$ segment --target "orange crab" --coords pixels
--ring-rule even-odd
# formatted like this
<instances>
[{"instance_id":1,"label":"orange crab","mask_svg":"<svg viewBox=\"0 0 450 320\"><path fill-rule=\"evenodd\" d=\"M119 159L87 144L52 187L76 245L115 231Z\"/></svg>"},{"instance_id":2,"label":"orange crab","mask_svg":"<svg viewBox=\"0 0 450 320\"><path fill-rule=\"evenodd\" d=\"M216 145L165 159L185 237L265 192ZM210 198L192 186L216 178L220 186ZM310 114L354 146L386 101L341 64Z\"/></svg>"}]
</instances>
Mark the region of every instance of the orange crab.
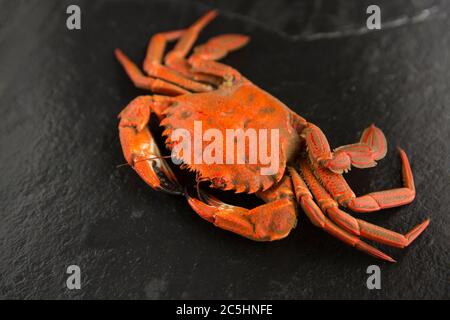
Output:
<instances>
[{"instance_id":1,"label":"orange crab","mask_svg":"<svg viewBox=\"0 0 450 320\"><path fill-rule=\"evenodd\" d=\"M319 128L298 115L277 99L251 82L234 69L217 61L228 53L244 46L250 40L247 36L236 34L220 35L197 47L188 55L201 30L217 15L217 11L210 11L187 29L158 33L151 38L143 65L146 75L119 50L114 51L116 56L135 86L161 95L137 96L120 114L119 132L124 155L127 161L147 184L156 190L185 195L189 204L198 215L217 226L253 240L268 241L285 238L296 225L298 203L311 222L347 244L376 257L393 262L392 258L360 239L363 238L398 248L407 247L429 224L428 218L404 235L372 224L352 216L339 208L344 207L356 212L370 212L411 203L416 196L412 172L405 152L399 148L404 187L356 196L342 175L353 166L359 168L371 168L386 155L387 145L383 132L373 125L365 129L359 142L337 148L332 152L325 136ZM183 166L197 173L199 181L209 181L214 188L255 194L266 203L251 210L226 204L198 188L198 198L191 196L182 189L172 170L162 156L147 125L152 112L160 121L168 148L172 149L177 143L169 138L174 129L181 128L193 133L194 121L202 121L204 128L212 128L224 132L228 128L279 129L279 147L280 163L277 173L263 176L258 170L260 164L212 164L192 163L186 156L180 155ZM178 40L173 49L164 57L166 43L174 40Z\"/></svg>"}]
</instances>

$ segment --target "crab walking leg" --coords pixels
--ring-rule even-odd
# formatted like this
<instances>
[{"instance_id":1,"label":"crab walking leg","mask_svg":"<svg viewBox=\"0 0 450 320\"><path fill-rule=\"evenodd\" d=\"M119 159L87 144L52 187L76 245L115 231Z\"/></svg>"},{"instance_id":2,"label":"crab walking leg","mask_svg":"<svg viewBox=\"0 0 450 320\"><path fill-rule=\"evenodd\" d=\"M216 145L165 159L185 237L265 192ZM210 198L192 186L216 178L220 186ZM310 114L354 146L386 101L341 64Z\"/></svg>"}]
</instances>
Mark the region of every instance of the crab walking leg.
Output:
<instances>
[{"instance_id":1,"label":"crab walking leg","mask_svg":"<svg viewBox=\"0 0 450 320\"><path fill-rule=\"evenodd\" d=\"M120 49L116 49L115 52L116 57L122 65L128 75L137 87L143 89L149 89L155 92L160 93L177 94L175 95L189 93L189 90L198 92L207 91L211 91L212 87L194 81L186 78L169 69L166 67L157 65L152 70L152 72L148 72L150 76L145 76L140 70Z\"/></svg>"},{"instance_id":2,"label":"crab walking leg","mask_svg":"<svg viewBox=\"0 0 450 320\"><path fill-rule=\"evenodd\" d=\"M170 63L170 68L176 71L186 77L194 80L218 87L222 83L222 79L218 77L211 75L198 72L194 72L189 64L186 59L182 58L177 60Z\"/></svg>"},{"instance_id":3,"label":"crab walking leg","mask_svg":"<svg viewBox=\"0 0 450 320\"><path fill-rule=\"evenodd\" d=\"M415 190L413 177L409 162L405 152L399 148L399 151L402 163L402 174L404 187L375 192L370 193L362 196L356 197L342 175L334 173L324 168L319 167L314 169L314 173L325 188L339 204L356 212L371 212L404 205L411 203L415 197Z\"/></svg>"},{"instance_id":4,"label":"crab walking leg","mask_svg":"<svg viewBox=\"0 0 450 320\"><path fill-rule=\"evenodd\" d=\"M194 72L188 62L185 58L175 59L165 63L171 68L186 77L194 80L218 87L222 83L222 79L216 76L211 75L198 72Z\"/></svg>"},{"instance_id":5,"label":"crab walking leg","mask_svg":"<svg viewBox=\"0 0 450 320\"><path fill-rule=\"evenodd\" d=\"M215 11L210 11L190 27L182 31L157 34L151 38L148 48L146 57L144 61L144 69L147 74L154 77L163 79L195 92L207 92L214 89L211 85L202 83L191 79L176 70L169 68L171 66L178 66L178 70L182 70L183 60L191 48L197 38L199 33L217 14ZM166 66L162 65L162 59L167 41L179 39L174 49L169 52L165 60Z\"/></svg>"},{"instance_id":6,"label":"crab walking leg","mask_svg":"<svg viewBox=\"0 0 450 320\"><path fill-rule=\"evenodd\" d=\"M148 44L146 56L144 60L143 67L144 71L149 70L153 64L161 64L166 46L168 42L173 41L179 39L185 31L184 29L182 30L171 31L165 32L161 32L156 34L152 36Z\"/></svg>"},{"instance_id":7,"label":"crab walking leg","mask_svg":"<svg viewBox=\"0 0 450 320\"><path fill-rule=\"evenodd\" d=\"M427 219L415 227L405 235L377 226L360 219L356 219L347 213L339 209L338 204L323 187L314 175L310 166L305 159L301 161L300 166L303 177L310 189L321 209L338 225L347 231L356 235L384 244L394 247L403 248L407 246L421 234L429 224L429 219ZM296 185L302 186L302 182L300 176L296 172L291 170L292 179L295 181L299 180Z\"/></svg>"},{"instance_id":8,"label":"crab walking leg","mask_svg":"<svg viewBox=\"0 0 450 320\"><path fill-rule=\"evenodd\" d=\"M402 165L402 178L404 187L384 191L374 192L358 197L351 199L346 204L347 207L356 212L367 212L409 204L414 200L416 194L413 176L409 161L405 152L400 148L398 148L400 154Z\"/></svg>"},{"instance_id":9,"label":"crab walking leg","mask_svg":"<svg viewBox=\"0 0 450 320\"><path fill-rule=\"evenodd\" d=\"M229 52L237 50L247 44L249 40L248 36L237 34L227 34L214 37L207 41L206 43L194 48L194 52L187 62L185 58L196 39L199 31L195 30L199 28L203 28L206 23L210 21L217 13L213 10L203 18L205 22L196 24L190 28L194 28L190 35L188 30L185 35L180 40L175 49L168 53L165 59L165 64L185 75L196 80L211 83L215 85L220 85L220 82L218 82L217 77L223 77L222 74L217 74L209 72L209 70L202 70L191 65L193 61L202 60L218 60L226 56ZM192 66L195 70L190 70ZM185 36L188 40L184 41Z\"/></svg>"},{"instance_id":10,"label":"crab walking leg","mask_svg":"<svg viewBox=\"0 0 450 320\"><path fill-rule=\"evenodd\" d=\"M178 39L186 32L186 29L173 31L163 32L153 35L149 42L145 59L144 58L143 68L148 74L157 76L161 71L165 74L161 78L167 75L167 80L181 83L185 83L187 80L175 72L173 70L174 70L186 77L196 80L210 82L213 84L211 77L196 77L189 71L189 67L185 59L180 59L171 64L166 63L172 70L171 70L163 66L162 67L164 51L168 42ZM192 87L201 91L209 90L209 87L206 87L195 82L189 82L187 85Z\"/></svg>"},{"instance_id":11,"label":"crab walking leg","mask_svg":"<svg viewBox=\"0 0 450 320\"><path fill-rule=\"evenodd\" d=\"M352 165L359 168L369 168L376 165L376 160L382 159L385 155L387 151L387 145L385 137L381 130L373 125L365 129L362 135L359 143L343 146L334 150L332 153L327 139L321 129L310 122L301 134L305 139L308 150L308 154L312 163L317 164L323 167L327 168L336 173L342 173L348 171Z\"/></svg>"},{"instance_id":12,"label":"crab walking leg","mask_svg":"<svg viewBox=\"0 0 450 320\"><path fill-rule=\"evenodd\" d=\"M211 85L202 83L188 78L184 76L180 73L158 63L153 63L148 66L145 71L151 76L162 79L167 81L178 85L194 92L206 92L214 90Z\"/></svg>"},{"instance_id":13,"label":"crab walking leg","mask_svg":"<svg viewBox=\"0 0 450 320\"><path fill-rule=\"evenodd\" d=\"M384 260L391 262L395 262L396 261L376 248L362 241L359 237L348 232L327 218L319 207L314 201L312 196L306 184L297 172L293 168L289 168L291 175L297 200L307 216L312 223L347 244L354 247L359 250L378 258Z\"/></svg>"},{"instance_id":14,"label":"crab walking leg","mask_svg":"<svg viewBox=\"0 0 450 320\"><path fill-rule=\"evenodd\" d=\"M191 57L188 62L191 66L193 71L213 75L222 78L226 81L237 81L242 78L239 72L233 68L227 65L214 61L208 60L204 60L200 58L195 57Z\"/></svg>"},{"instance_id":15,"label":"crab walking leg","mask_svg":"<svg viewBox=\"0 0 450 320\"><path fill-rule=\"evenodd\" d=\"M171 95L180 95L190 93L189 91L174 84L167 82L163 80L150 77L144 75L139 69L120 49L115 49L115 55L117 59L121 64L128 75L136 87L146 90L150 90L156 93Z\"/></svg>"},{"instance_id":16,"label":"crab walking leg","mask_svg":"<svg viewBox=\"0 0 450 320\"><path fill-rule=\"evenodd\" d=\"M229 52L237 50L246 45L249 41L249 37L241 34L224 34L212 38L205 43L194 48L194 53L190 56L190 61L194 61L195 59L208 60L218 60L224 58ZM166 60L166 65L188 77L192 78L195 80L201 81L213 84L217 86L220 85L221 81L219 77L209 74L198 72L194 72L191 70L191 66L185 58L178 58L180 57L173 58L173 56L169 56Z\"/></svg>"},{"instance_id":17,"label":"crab walking leg","mask_svg":"<svg viewBox=\"0 0 450 320\"><path fill-rule=\"evenodd\" d=\"M217 10L213 10L208 12L187 29L185 31L172 50L166 55L165 60L166 64L170 65L172 61L185 58L191 49L193 45L197 39L199 34L203 28L217 16Z\"/></svg>"},{"instance_id":18,"label":"crab walking leg","mask_svg":"<svg viewBox=\"0 0 450 320\"><path fill-rule=\"evenodd\" d=\"M171 169L165 160L161 158L161 154L150 131L147 126L149 119L152 106L155 102L151 96L141 96L134 99L119 115L120 120L119 127L120 140L122 147L125 159L146 183L156 190L164 191L173 194L181 194L182 190L176 178Z\"/></svg>"},{"instance_id":19,"label":"crab walking leg","mask_svg":"<svg viewBox=\"0 0 450 320\"><path fill-rule=\"evenodd\" d=\"M210 39L204 44L198 46L194 48L194 52L191 57L199 58L205 60L218 60L224 58L229 52L237 50L241 48L247 44L250 38L248 36L239 34L225 34L223 35L215 36Z\"/></svg>"}]
</instances>

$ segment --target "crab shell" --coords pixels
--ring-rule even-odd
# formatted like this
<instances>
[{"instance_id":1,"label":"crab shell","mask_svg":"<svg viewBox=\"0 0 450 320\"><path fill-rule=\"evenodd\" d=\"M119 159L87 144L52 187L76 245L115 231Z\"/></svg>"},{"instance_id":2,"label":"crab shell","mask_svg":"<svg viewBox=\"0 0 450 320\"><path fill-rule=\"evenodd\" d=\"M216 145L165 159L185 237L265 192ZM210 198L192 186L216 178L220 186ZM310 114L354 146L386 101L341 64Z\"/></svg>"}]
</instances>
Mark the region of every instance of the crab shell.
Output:
<instances>
[{"instance_id":1,"label":"crab shell","mask_svg":"<svg viewBox=\"0 0 450 320\"><path fill-rule=\"evenodd\" d=\"M255 162L249 161L249 143L245 144L245 163L239 164L225 164L225 152L221 152L224 157L221 164L194 163L193 158L182 154L178 156L183 163L182 167L196 172L200 181L210 181L212 187L224 190L235 190L236 193L240 192L253 193L266 190L282 178L286 168L286 163L292 160L302 146L301 138L298 133L303 127L298 115L294 114L289 108L277 99L245 79L241 83L230 86L222 85L217 91L190 95L184 95L174 98L174 102L164 111L165 117L160 124L165 127L163 134L167 137L166 144L170 150L180 141L171 141L171 133L176 129L184 129L189 132L190 137L194 137L194 121L201 121L203 133L209 129L216 129L222 133L222 137L226 137L226 129L241 129L245 131L250 128L260 133L259 129L267 129L267 137L271 129L278 129L279 135L278 153L279 157L278 171L271 175L262 175L260 169L264 166L259 159ZM235 139L231 142L234 148L235 159L239 158L238 141ZM268 139L267 154L270 154L271 149L270 139ZM204 153L208 144L203 142L201 149ZM218 148L216 152L224 150Z\"/></svg>"}]
</instances>

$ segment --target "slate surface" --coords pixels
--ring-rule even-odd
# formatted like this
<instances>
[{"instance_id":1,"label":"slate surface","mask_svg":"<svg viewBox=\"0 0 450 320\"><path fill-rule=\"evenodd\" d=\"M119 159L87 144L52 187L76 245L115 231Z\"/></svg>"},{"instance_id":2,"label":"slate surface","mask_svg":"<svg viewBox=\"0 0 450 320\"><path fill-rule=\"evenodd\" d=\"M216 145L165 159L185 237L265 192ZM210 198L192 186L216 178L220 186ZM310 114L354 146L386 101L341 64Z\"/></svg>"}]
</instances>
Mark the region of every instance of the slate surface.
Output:
<instances>
[{"instance_id":1,"label":"slate surface","mask_svg":"<svg viewBox=\"0 0 450 320\"><path fill-rule=\"evenodd\" d=\"M2 113L0 132L0 296L4 298L292 298L449 298L449 213L450 66L449 5L443 1L379 1L386 30L374 32L363 31L366 1L338 1L326 4L319 1L240 1L191 3L184 1L75 1L0 1L0 102ZM202 33L201 41L220 33L239 32L251 35L253 41L245 48L225 60L263 88L275 95L300 114L323 129L334 147L355 141L365 127L374 121L385 131L390 147L387 157L371 170L353 170L347 178L358 194L400 185L400 164L394 147L401 144L410 157L415 175L417 198L410 206L361 216L371 222L403 232L426 217L433 219L429 229L410 247L404 250L382 248L398 260L397 264L383 263L344 245L310 224L301 211L298 226L285 240L272 243L256 243L215 228L194 215L183 198L157 193L146 186L129 167L116 168L123 160L118 140L116 114L134 97L143 93L132 86L112 56L114 47L121 47L136 61L141 61L148 37L156 32L187 26L210 7L220 7L223 14ZM82 10L82 31L67 31L65 24L67 4L79 4ZM78 264L82 271L82 290L70 291L65 288L66 266ZM382 289L369 291L366 287L366 267L378 264L382 272ZM255 202L244 197L241 201L250 206Z\"/></svg>"}]
</instances>

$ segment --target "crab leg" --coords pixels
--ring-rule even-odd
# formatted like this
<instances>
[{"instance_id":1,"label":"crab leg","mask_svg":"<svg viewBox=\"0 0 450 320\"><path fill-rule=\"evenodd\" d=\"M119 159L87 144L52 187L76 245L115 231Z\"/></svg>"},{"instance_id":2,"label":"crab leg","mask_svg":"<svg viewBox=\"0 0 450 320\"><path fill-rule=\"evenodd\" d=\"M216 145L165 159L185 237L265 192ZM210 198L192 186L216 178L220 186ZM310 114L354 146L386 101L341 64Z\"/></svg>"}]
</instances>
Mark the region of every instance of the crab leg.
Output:
<instances>
[{"instance_id":1,"label":"crab leg","mask_svg":"<svg viewBox=\"0 0 450 320\"><path fill-rule=\"evenodd\" d=\"M340 174L349 170L352 165L359 168L369 168L376 165L375 161L383 158L387 151L387 145L385 137L381 130L373 125L365 129L362 135L359 143L343 146L337 149L332 153L328 142L321 129L314 125L309 123L301 134L305 139L310 159L313 164L327 168L336 173Z\"/></svg>"},{"instance_id":2,"label":"crab leg","mask_svg":"<svg viewBox=\"0 0 450 320\"><path fill-rule=\"evenodd\" d=\"M363 241L357 236L352 234L333 222L325 216L319 206L315 203L311 194L306 184L297 172L292 168L289 169L297 199L308 218L314 225L324 230L345 243L373 256L390 262L396 262L392 258L379 250Z\"/></svg>"},{"instance_id":3,"label":"crab leg","mask_svg":"<svg viewBox=\"0 0 450 320\"><path fill-rule=\"evenodd\" d=\"M205 60L218 60L224 58L229 52L237 50L241 48L247 44L249 40L249 36L238 34L225 34L214 37L210 39L204 44L198 46L194 48L194 52L191 57L199 58Z\"/></svg>"},{"instance_id":4,"label":"crab leg","mask_svg":"<svg viewBox=\"0 0 450 320\"><path fill-rule=\"evenodd\" d=\"M187 90L198 92L204 92L213 90L211 86L187 78L175 71L167 67L162 65L162 58L167 42L181 38L188 33L190 29L185 30L179 30L160 33L155 35L150 39L144 64L144 70L150 77L144 76L137 66L133 63L118 49L115 52L116 56L136 86L143 89L149 89L155 92L159 92L160 86L165 91L173 92L175 87L175 94L184 94L189 92ZM206 19L199 19L206 24ZM169 85L169 89L165 88Z\"/></svg>"},{"instance_id":5,"label":"crab leg","mask_svg":"<svg viewBox=\"0 0 450 320\"><path fill-rule=\"evenodd\" d=\"M165 61L169 66L172 61L185 58L191 49L193 45L197 39L199 34L204 27L212 20L217 16L217 10L213 10L208 12L187 29L186 30L178 41L173 50L168 53L165 58Z\"/></svg>"},{"instance_id":6,"label":"crab leg","mask_svg":"<svg viewBox=\"0 0 450 320\"><path fill-rule=\"evenodd\" d=\"M214 74L208 74L192 71L190 64L186 61L186 57L198 37L200 32L210 21L216 17L218 11L210 11L185 31L173 50L166 55L165 60L165 64L173 69L186 76L193 79L217 85L220 84ZM217 60L225 57L228 52L239 49L247 43L249 39L247 36L238 34L226 34L211 38L207 43L194 48L194 53L191 57L195 59L210 60Z\"/></svg>"},{"instance_id":7,"label":"crab leg","mask_svg":"<svg viewBox=\"0 0 450 320\"><path fill-rule=\"evenodd\" d=\"M230 231L250 239L258 241L269 241L281 239L287 236L291 230L296 224L296 210L293 200L289 198L285 198L270 202L250 210L245 208L240 207L227 204L201 191L200 195L204 202L188 195L186 195L188 202L194 211L204 219L223 229Z\"/></svg>"},{"instance_id":8,"label":"crab leg","mask_svg":"<svg viewBox=\"0 0 450 320\"><path fill-rule=\"evenodd\" d=\"M186 59L183 58L178 60L170 62L169 66L174 70L187 77L194 80L212 85L218 87L222 83L222 79L218 77L211 75L198 72L194 72L189 64Z\"/></svg>"},{"instance_id":9,"label":"crab leg","mask_svg":"<svg viewBox=\"0 0 450 320\"><path fill-rule=\"evenodd\" d=\"M168 53L165 59L165 63L169 66L177 66L182 71L183 60L191 48L197 38L199 33L217 14L215 11L210 11L187 29L181 31L177 31L157 34L152 37L149 43L146 57L144 63L144 70L151 76L169 81L189 90L196 92L207 92L213 89L210 85L199 82L188 78L184 75L162 64L162 58L167 41L179 39L174 49Z\"/></svg>"},{"instance_id":10,"label":"crab leg","mask_svg":"<svg viewBox=\"0 0 450 320\"><path fill-rule=\"evenodd\" d=\"M194 80L187 78L181 74L165 66L158 63L152 63L145 71L151 76L165 80L169 82L174 83L182 87L195 92L205 92L213 90L212 86L198 82Z\"/></svg>"},{"instance_id":11,"label":"crab leg","mask_svg":"<svg viewBox=\"0 0 450 320\"><path fill-rule=\"evenodd\" d=\"M194 71L208 74L216 76L222 78L226 81L235 81L241 79L241 76L239 72L233 68L227 65L214 61L208 60L204 60L200 58L193 56L188 61Z\"/></svg>"},{"instance_id":12,"label":"crab leg","mask_svg":"<svg viewBox=\"0 0 450 320\"><path fill-rule=\"evenodd\" d=\"M143 68L146 72L150 73L154 65L161 65L163 60L164 51L168 42L174 40L179 39L186 30L180 30L165 32L163 32L156 34L150 39L149 44L147 49L147 53L144 61ZM208 82L214 84L216 83L216 79L212 77L192 74L189 70L189 66L187 62L183 57L179 59L173 59L169 61L164 61L168 66L187 77L191 78L195 80Z\"/></svg>"},{"instance_id":13,"label":"crab leg","mask_svg":"<svg viewBox=\"0 0 450 320\"><path fill-rule=\"evenodd\" d=\"M226 34L218 36L212 38L205 43L194 48L194 52L190 58L190 62L196 59L209 60L218 60L224 58L229 52L237 50L246 45L249 40L248 36L237 34ZM223 77L199 71L195 72L190 70L190 72L195 80L211 82L217 86L220 85ZM192 68L186 60L185 65L189 65L189 68Z\"/></svg>"},{"instance_id":14,"label":"crab leg","mask_svg":"<svg viewBox=\"0 0 450 320\"><path fill-rule=\"evenodd\" d=\"M176 82L180 84L186 84L194 90L201 91L209 90L209 87L206 87L196 82L190 81L184 78L186 77L196 80L210 80L205 82L211 82L210 78L204 78L194 79L194 77L189 70L189 67L187 63L184 59L177 59L172 62L174 63L166 63L170 68L185 76L183 77L176 73L166 67L162 66L164 51L168 42L178 39L187 31L183 29L184 30L179 30L159 33L152 36L149 42L145 59L144 58L143 68L148 74L156 76L163 71L164 75L160 78L167 75L166 80Z\"/></svg>"},{"instance_id":15,"label":"crab leg","mask_svg":"<svg viewBox=\"0 0 450 320\"><path fill-rule=\"evenodd\" d=\"M146 90L150 90L156 93L171 95L180 95L190 93L187 90L176 85L163 80L150 77L144 75L139 69L120 49L116 49L115 52L116 57L121 64L128 75L136 87Z\"/></svg>"},{"instance_id":16,"label":"crab leg","mask_svg":"<svg viewBox=\"0 0 450 320\"><path fill-rule=\"evenodd\" d=\"M338 204L323 187L314 175L310 166L304 158L300 164L302 175L310 189L321 209L338 225L349 232L362 237L384 244L394 247L403 248L407 246L419 235L425 230L429 223L429 219L427 219L404 235L398 233L372 224L360 219L355 218L338 208ZM301 179L296 172L291 172L293 181Z\"/></svg>"},{"instance_id":17,"label":"crab leg","mask_svg":"<svg viewBox=\"0 0 450 320\"><path fill-rule=\"evenodd\" d=\"M415 197L415 190L413 177L409 162L405 152L399 148L399 151L402 163L402 174L404 187L370 193L362 196L356 197L342 175L333 173L326 169L318 167L314 169L314 173L325 188L339 204L356 212L368 212L377 211L382 209L395 207L411 203Z\"/></svg>"},{"instance_id":18,"label":"crab leg","mask_svg":"<svg viewBox=\"0 0 450 320\"><path fill-rule=\"evenodd\" d=\"M248 43L250 37L240 34L226 34L218 36L212 38L205 43L194 48L194 53L190 56L189 60L191 63L197 60L218 60L224 58L228 53L239 49ZM165 60L167 65L181 73L196 80L211 83L216 85L220 85L221 81L218 80L218 77L223 78L222 74L217 75L209 74L209 70L202 69L202 73L197 66L197 72L191 70L191 66L189 62L183 58L171 58L169 57Z\"/></svg>"},{"instance_id":19,"label":"crab leg","mask_svg":"<svg viewBox=\"0 0 450 320\"><path fill-rule=\"evenodd\" d=\"M165 160L161 158L161 154L147 125L152 107L155 103L154 99L150 96L141 96L134 99L119 115L120 120L119 127L120 139L125 159L146 183L154 189L174 194L181 194L182 192L176 178L171 169Z\"/></svg>"},{"instance_id":20,"label":"crab leg","mask_svg":"<svg viewBox=\"0 0 450 320\"><path fill-rule=\"evenodd\" d=\"M180 38L185 31L183 28L182 30L178 30L158 33L152 36L149 42L145 59L144 58L143 69L146 71L150 69L153 64L161 64L166 46L168 42L176 40Z\"/></svg>"},{"instance_id":21,"label":"crab leg","mask_svg":"<svg viewBox=\"0 0 450 320\"><path fill-rule=\"evenodd\" d=\"M367 212L409 204L414 200L416 194L412 171L406 153L400 148L398 148L402 163L402 177L404 186L405 187L382 191L369 193L369 194L351 199L346 205L349 208L354 211L361 212Z\"/></svg>"}]
</instances>

